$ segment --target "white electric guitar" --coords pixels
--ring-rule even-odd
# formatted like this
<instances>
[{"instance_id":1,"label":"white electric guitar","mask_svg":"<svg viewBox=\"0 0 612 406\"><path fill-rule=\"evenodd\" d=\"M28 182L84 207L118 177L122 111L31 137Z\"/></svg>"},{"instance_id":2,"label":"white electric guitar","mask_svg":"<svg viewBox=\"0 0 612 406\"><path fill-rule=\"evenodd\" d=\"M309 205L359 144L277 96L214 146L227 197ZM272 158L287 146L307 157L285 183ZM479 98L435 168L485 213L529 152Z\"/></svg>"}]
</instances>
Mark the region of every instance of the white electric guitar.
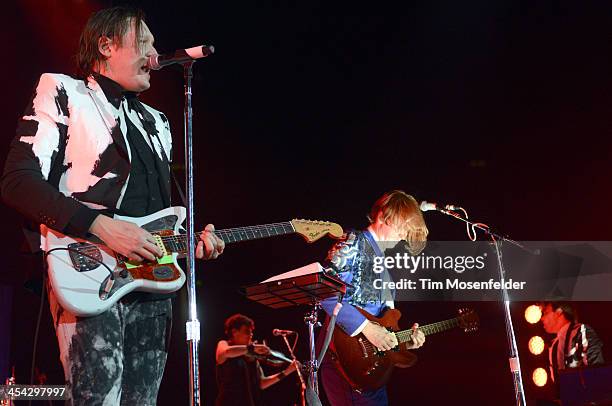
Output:
<instances>
[{"instance_id":1,"label":"white electric guitar","mask_svg":"<svg viewBox=\"0 0 612 406\"><path fill-rule=\"evenodd\" d=\"M186 255L187 247L186 234L179 234L179 228L187 216L184 207L171 207L147 216L138 218L115 216L115 218L132 222L153 234L159 247L164 255L155 262L131 263L124 257L114 252L100 241L76 239L41 225L41 232L45 237L49 279L53 290L60 304L66 309L78 316L92 316L102 313L128 293L134 291L165 293L173 292L181 288L186 278L184 273L177 264L177 258ZM307 242L312 242L328 234L335 238L340 238L344 232L338 224L322 221L292 220L286 222L235 228L214 231L216 235L224 241L226 245L231 243L297 233L303 236ZM199 232L195 240L199 240Z\"/></svg>"}]
</instances>

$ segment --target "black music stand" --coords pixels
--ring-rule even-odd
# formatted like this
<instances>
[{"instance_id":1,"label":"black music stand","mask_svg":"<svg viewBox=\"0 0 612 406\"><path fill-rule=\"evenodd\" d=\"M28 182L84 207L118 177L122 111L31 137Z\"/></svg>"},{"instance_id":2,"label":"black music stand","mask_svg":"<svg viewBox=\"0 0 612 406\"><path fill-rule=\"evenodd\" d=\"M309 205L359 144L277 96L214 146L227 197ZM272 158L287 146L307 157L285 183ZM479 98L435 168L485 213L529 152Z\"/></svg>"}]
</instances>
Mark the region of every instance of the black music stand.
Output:
<instances>
[{"instance_id":1,"label":"black music stand","mask_svg":"<svg viewBox=\"0 0 612 406\"><path fill-rule=\"evenodd\" d=\"M334 296L341 297L346 293L346 284L340 280L325 273L323 269L319 263L315 263L275 276L256 285L246 287L245 291L247 298L265 305L274 309L304 305L312 306L304 318L309 334L310 359L307 365L310 389L318 395L318 381L317 377L318 365L315 350L314 328L318 321L318 311L321 307L320 301Z\"/></svg>"}]
</instances>

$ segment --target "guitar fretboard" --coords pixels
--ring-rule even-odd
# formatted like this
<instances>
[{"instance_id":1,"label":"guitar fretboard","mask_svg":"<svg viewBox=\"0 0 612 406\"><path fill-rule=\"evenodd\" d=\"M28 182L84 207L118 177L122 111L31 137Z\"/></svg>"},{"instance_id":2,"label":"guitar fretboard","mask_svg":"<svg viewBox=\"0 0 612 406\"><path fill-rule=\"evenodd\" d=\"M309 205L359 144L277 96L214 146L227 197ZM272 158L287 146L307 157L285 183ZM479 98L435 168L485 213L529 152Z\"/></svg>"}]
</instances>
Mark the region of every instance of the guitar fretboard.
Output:
<instances>
[{"instance_id":1,"label":"guitar fretboard","mask_svg":"<svg viewBox=\"0 0 612 406\"><path fill-rule=\"evenodd\" d=\"M419 330L420 330L426 335L434 334L451 329L459 325L459 318L451 319L423 326L419 326ZM412 329L408 329L397 332L395 334L400 344L411 340L413 331Z\"/></svg>"},{"instance_id":2,"label":"guitar fretboard","mask_svg":"<svg viewBox=\"0 0 612 406\"><path fill-rule=\"evenodd\" d=\"M238 242L258 239L295 233L295 230L291 222L282 222L263 225L251 226L217 230L214 233L227 244ZM163 236L161 238L167 251L171 252L175 252L183 254L187 252L187 234L179 234L181 235ZM195 233L196 244L200 240L200 236L203 232Z\"/></svg>"}]
</instances>

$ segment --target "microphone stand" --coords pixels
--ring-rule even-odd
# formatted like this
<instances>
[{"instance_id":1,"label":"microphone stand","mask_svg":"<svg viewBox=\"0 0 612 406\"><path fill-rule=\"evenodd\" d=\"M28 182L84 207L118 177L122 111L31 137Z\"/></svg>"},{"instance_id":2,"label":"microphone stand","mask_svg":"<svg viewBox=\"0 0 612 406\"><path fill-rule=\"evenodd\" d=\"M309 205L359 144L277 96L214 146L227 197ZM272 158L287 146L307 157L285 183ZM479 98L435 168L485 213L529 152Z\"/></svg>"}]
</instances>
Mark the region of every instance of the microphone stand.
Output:
<instances>
[{"instance_id":1,"label":"microphone stand","mask_svg":"<svg viewBox=\"0 0 612 406\"><path fill-rule=\"evenodd\" d=\"M306 384L303 376L301 371L300 364L296 365L296 372L298 375L301 385L301 406L305 406L305 396ZM293 361L296 361L296 357L292 348L287 338L287 334L282 333L282 336L285 343L287 347L291 357Z\"/></svg>"},{"instance_id":2,"label":"microphone stand","mask_svg":"<svg viewBox=\"0 0 612 406\"><path fill-rule=\"evenodd\" d=\"M187 219L186 223L187 241L187 273L188 311L189 317L186 323L186 338L188 343L190 406L197 406L201 405L200 388L199 355L200 323L198 319L197 310L195 275L195 240L194 217L193 178L193 160L192 127L193 114L192 109L192 82L193 72L192 67L195 61L191 60L183 64L184 69L185 89L184 123L185 139L186 184L187 200Z\"/></svg>"},{"instance_id":3,"label":"microphone stand","mask_svg":"<svg viewBox=\"0 0 612 406\"><path fill-rule=\"evenodd\" d=\"M509 361L510 371L513 379L515 394L515 402L517 406L526 406L526 400L521 372L519 355L517 347L516 338L510 311L510 300L507 289L505 287L505 277L506 273L503 264L501 246L502 242L505 241L522 249L533 254L538 253L526 247L522 244L507 237L501 235L495 232L488 227L471 221L452 211L440 208L436 208L435 210L455 218L466 223L472 227L480 229L490 236L494 244L498 262L498 270L500 279L505 319L506 331L509 350Z\"/></svg>"}]
</instances>

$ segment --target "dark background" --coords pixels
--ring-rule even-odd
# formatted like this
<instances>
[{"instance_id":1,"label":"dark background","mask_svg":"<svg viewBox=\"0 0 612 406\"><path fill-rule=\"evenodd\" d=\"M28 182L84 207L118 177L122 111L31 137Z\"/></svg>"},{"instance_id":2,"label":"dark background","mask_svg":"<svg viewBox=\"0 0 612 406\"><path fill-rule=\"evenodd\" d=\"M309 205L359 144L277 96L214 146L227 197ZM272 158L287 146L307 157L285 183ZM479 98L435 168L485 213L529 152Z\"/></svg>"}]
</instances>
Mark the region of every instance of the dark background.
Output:
<instances>
[{"instance_id":1,"label":"dark background","mask_svg":"<svg viewBox=\"0 0 612 406\"><path fill-rule=\"evenodd\" d=\"M365 216L372 202L386 190L403 189L417 198L459 204L469 209L471 217L487 223L518 240L610 240L609 191L610 111L612 107L612 6L608 2L503 0L406 2L401 5L349 2L208 2L175 0L171 2L129 2L144 9L160 53L204 43L215 44L216 55L195 64L194 109L196 223L200 226L210 222L221 228L306 218L336 221L346 228L366 226ZM272 327L306 331L301 321L304 309L272 310L245 300L238 292L238 288L323 258L332 241L326 239L307 246L297 235L230 246L220 260L199 265L198 288L202 331L201 368L204 404L211 404L215 396L214 349L222 334L223 319L239 311L257 320L256 337L282 350L281 340L270 336ZM499 303L474 303L483 324L477 333L468 335L455 331L428 338L416 367L396 372L388 387L392 404L514 404L512 380L509 374L503 314ZM72 58L82 26L92 10L128 2L69 0L41 1L28 0L3 5L4 42L1 155L5 155L17 121L41 72L73 72ZM5 299L12 293L12 319L8 321L6 299L0 331L20 383L27 383L39 298L23 288L26 258L20 254L20 220L11 209L2 206L4 259L0 277ZM169 116L175 138L176 175L182 176L182 72L169 68L152 75L152 87L141 98ZM175 303L173 343L160 393L160 405L187 404L188 386L184 335L185 289ZM532 357L526 350L526 340L542 327L526 326L522 313L527 304L512 304L529 399L544 394L531 384L531 370L546 363L544 356ZM39 341L38 365L52 383L63 382L50 316L45 306ZM453 316L458 303L399 303L407 328L414 320L424 324ZM611 348L610 303L576 303L583 320L594 327ZM431 240L466 240L464 227L441 215L426 213ZM285 405L293 402L294 377L266 391L269 405ZM304 333L298 347L302 360L307 356Z\"/></svg>"}]
</instances>

